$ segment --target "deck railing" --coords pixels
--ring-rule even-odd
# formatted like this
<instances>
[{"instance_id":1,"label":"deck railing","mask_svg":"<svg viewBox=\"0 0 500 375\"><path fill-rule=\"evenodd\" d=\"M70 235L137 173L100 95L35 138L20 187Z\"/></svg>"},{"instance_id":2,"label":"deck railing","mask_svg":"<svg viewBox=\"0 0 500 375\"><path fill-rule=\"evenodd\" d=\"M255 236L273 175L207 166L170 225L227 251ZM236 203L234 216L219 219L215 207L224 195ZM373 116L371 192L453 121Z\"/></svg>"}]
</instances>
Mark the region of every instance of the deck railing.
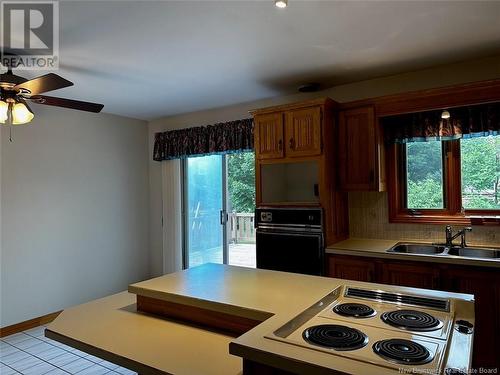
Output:
<instances>
[{"instance_id":1,"label":"deck railing","mask_svg":"<svg viewBox=\"0 0 500 375\"><path fill-rule=\"evenodd\" d=\"M254 213L228 213L229 235L229 243L255 243Z\"/></svg>"}]
</instances>

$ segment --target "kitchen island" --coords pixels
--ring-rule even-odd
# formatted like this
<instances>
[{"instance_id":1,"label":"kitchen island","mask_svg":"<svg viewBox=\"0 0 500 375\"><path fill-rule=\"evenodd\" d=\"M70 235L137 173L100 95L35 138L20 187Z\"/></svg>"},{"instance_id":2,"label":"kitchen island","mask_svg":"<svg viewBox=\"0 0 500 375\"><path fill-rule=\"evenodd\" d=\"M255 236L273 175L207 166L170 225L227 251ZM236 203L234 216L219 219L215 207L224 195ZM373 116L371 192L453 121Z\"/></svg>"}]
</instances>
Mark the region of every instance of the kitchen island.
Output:
<instances>
[{"instance_id":1,"label":"kitchen island","mask_svg":"<svg viewBox=\"0 0 500 375\"><path fill-rule=\"evenodd\" d=\"M294 373L322 374L329 373L388 373L386 369L345 357L328 355L323 352L310 349L265 337L284 325L338 288L343 287L348 283L351 288L382 289L387 292L417 294L431 298L452 299L456 302L454 312L457 318L474 322L473 297L469 295L391 286L263 270L258 270L222 265L208 264L132 285L125 292L65 310L45 331L48 337L144 374L240 374L244 366L240 357L244 358L246 372L252 371L252 364L260 364L277 368ZM259 322L255 327L237 337L212 328L176 319L171 319L137 311L136 294L143 297L230 315ZM463 346L464 352L446 353L448 366L465 369L470 363L470 354L464 349L472 343L472 335L465 337L452 333L450 340L455 340L453 347Z\"/></svg>"}]
</instances>

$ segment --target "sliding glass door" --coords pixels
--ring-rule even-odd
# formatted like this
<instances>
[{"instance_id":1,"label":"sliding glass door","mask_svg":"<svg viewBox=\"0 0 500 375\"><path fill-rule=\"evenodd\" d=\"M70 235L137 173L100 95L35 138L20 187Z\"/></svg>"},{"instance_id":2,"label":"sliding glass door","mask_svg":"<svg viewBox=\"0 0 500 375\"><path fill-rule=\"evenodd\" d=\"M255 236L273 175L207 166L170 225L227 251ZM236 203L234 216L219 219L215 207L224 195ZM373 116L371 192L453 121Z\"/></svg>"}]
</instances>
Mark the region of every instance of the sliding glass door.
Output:
<instances>
[{"instance_id":1,"label":"sliding glass door","mask_svg":"<svg viewBox=\"0 0 500 375\"><path fill-rule=\"evenodd\" d=\"M218 263L223 263L223 229L220 224L220 214L223 207L222 156L217 155L203 157L189 158L186 161L185 188L185 212L186 218L185 229L187 253L187 267L193 267L207 262Z\"/></svg>"},{"instance_id":2,"label":"sliding glass door","mask_svg":"<svg viewBox=\"0 0 500 375\"><path fill-rule=\"evenodd\" d=\"M221 263L251 267L255 267L255 234L253 217L255 208L254 165L254 154L249 152L226 155L214 155L188 158L184 162L184 196L183 200L184 222L184 264L186 268L200 265L204 263Z\"/></svg>"}]
</instances>

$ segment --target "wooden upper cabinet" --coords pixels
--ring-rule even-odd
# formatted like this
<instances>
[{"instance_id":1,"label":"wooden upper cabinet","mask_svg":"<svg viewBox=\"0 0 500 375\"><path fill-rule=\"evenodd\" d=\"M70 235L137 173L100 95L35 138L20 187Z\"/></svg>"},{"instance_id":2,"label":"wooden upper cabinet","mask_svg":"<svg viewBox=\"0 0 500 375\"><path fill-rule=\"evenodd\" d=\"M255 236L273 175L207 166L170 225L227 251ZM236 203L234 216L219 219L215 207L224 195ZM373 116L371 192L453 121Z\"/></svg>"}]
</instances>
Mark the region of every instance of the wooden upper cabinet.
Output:
<instances>
[{"instance_id":1,"label":"wooden upper cabinet","mask_svg":"<svg viewBox=\"0 0 500 375\"><path fill-rule=\"evenodd\" d=\"M256 155L256 159L269 159L280 158L284 156L283 137L283 113L272 113L270 114L255 115L254 120L255 132L254 136Z\"/></svg>"},{"instance_id":2,"label":"wooden upper cabinet","mask_svg":"<svg viewBox=\"0 0 500 375\"><path fill-rule=\"evenodd\" d=\"M321 107L312 107L309 108L294 110L286 112L285 128L286 140L286 155L292 157L312 156L321 154L322 150L321 127Z\"/></svg>"},{"instance_id":3,"label":"wooden upper cabinet","mask_svg":"<svg viewBox=\"0 0 500 375\"><path fill-rule=\"evenodd\" d=\"M380 191L385 189L385 183L383 167L383 146L380 133L376 126L375 112L373 107L362 107L339 112L338 142L339 172L340 188L345 191Z\"/></svg>"}]
</instances>

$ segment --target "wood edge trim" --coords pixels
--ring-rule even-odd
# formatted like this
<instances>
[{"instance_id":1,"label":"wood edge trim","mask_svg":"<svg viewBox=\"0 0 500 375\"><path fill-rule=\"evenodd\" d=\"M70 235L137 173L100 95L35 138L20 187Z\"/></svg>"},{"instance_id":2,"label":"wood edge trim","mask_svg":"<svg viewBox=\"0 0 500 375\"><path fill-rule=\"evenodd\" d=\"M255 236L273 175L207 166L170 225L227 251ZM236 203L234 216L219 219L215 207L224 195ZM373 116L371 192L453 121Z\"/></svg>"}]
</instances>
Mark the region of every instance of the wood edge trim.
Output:
<instances>
[{"instance_id":1,"label":"wood edge trim","mask_svg":"<svg viewBox=\"0 0 500 375\"><path fill-rule=\"evenodd\" d=\"M46 328L45 333L46 337L77 349L108 361L137 372L142 375L172 375L172 374L165 372L132 360L106 351L93 346L71 338L50 330Z\"/></svg>"},{"instance_id":2,"label":"wood edge trim","mask_svg":"<svg viewBox=\"0 0 500 375\"><path fill-rule=\"evenodd\" d=\"M495 97L485 101L488 96L488 91L497 92L500 88L500 79L492 79L437 87L426 89L407 91L398 93L372 97L346 102L339 103L339 110L345 110L370 105L376 107L377 113L377 117L430 110L447 106L445 102L448 102L448 107L479 104L485 102L497 101L499 98ZM478 91L483 91L484 93L479 101L475 102L471 102L470 95ZM451 97L434 105L432 99L436 97L445 97L447 96ZM427 101L429 105L423 105L423 103L408 105L408 103L414 102L419 100ZM461 93L466 98L454 98L453 95L460 95Z\"/></svg>"},{"instance_id":3,"label":"wood edge trim","mask_svg":"<svg viewBox=\"0 0 500 375\"><path fill-rule=\"evenodd\" d=\"M133 286L129 286L128 292L136 295L136 300L143 299L143 301L152 301L156 303L160 303L164 302L168 304L174 304L183 307L187 307L195 309L201 309L212 312L220 313L224 313L226 308L233 308L238 311L230 315L234 316L262 322L272 316L273 314L269 312L245 307L231 305L226 303L214 301L205 300L190 296L186 296L178 294L174 294L167 292L162 292L158 298L158 294L148 289ZM200 306L201 302L204 306Z\"/></svg>"},{"instance_id":4,"label":"wood edge trim","mask_svg":"<svg viewBox=\"0 0 500 375\"><path fill-rule=\"evenodd\" d=\"M51 313L38 317L21 322L8 326L0 328L0 338L12 335L12 334L19 333L23 331L41 326L50 323L57 318L57 317L63 310Z\"/></svg>"},{"instance_id":5,"label":"wood edge trim","mask_svg":"<svg viewBox=\"0 0 500 375\"><path fill-rule=\"evenodd\" d=\"M321 97L302 101L286 103L279 105L272 106L249 110L249 113L254 116L256 115L272 113L273 112L281 112L290 110L301 109L307 107L323 105L328 105L336 107L340 104L328 97Z\"/></svg>"},{"instance_id":6,"label":"wood edge trim","mask_svg":"<svg viewBox=\"0 0 500 375\"><path fill-rule=\"evenodd\" d=\"M232 335L237 334L238 336L252 329L264 321L251 318L234 315L227 313L194 306L180 304L174 302L166 301L137 295L137 311L177 320L214 329L221 332L225 332ZM274 314L270 314L265 320Z\"/></svg>"}]
</instances>

